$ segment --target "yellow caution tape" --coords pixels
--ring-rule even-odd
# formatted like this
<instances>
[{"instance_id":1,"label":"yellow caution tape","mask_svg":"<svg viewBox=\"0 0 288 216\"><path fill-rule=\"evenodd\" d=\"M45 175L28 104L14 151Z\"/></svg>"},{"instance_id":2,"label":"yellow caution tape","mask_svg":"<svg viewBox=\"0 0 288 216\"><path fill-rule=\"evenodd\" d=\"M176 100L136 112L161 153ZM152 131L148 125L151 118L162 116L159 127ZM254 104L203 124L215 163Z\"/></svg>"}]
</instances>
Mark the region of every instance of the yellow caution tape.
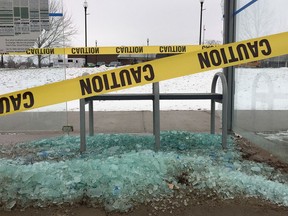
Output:
<instances>
[{"instance_id":1,"label":"yellow caution tape","mask_svg":"<svg viewBox=\"0 0 288 216\"><path fill-rule=\"evenodd\" d=\"M288 32L268 36L220 46L213 48L174 56L143 63L115 69L103 72L54 83L6 94L0 96L0 115L5 115L68 101L102 94L128 88L169 79L220 68L236 65L283 55L288 53Z\"/></svg>"},{"instance_id":2,"label":"yellow caution tape","mask_svg":"<svg viewBox=\"0 0 288 216\"><path fill-rule=\"evenodd\" d=\"M175 54L191 52L211 47L214 47L214 45L170 45L168 46L129 46L107 47L84 47L62 48L33 48L29 49L24 52L16 52L8 53L8 55L63 55L61 54L70 55L94 55L117 54Z\"/></svg>"}]
</instances>

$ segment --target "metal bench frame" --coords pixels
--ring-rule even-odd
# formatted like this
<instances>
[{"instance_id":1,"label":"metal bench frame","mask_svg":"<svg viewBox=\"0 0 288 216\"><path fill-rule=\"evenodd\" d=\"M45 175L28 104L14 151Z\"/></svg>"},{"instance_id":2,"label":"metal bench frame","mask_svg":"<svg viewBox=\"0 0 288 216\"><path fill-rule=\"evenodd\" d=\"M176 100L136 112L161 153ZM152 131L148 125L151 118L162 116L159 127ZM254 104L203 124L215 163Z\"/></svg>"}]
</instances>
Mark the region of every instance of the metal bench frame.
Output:
<instances>
[{"instance_id":1,"label":"metal bench frame","mask_svg":"<svg viewBox=\"0 0 288 216\"><path fill-rule=\"evenodd\" d=\"M222 103L222 147L225 149L227 146L227 131L228 95L228 91L227 82L224 74L220 72L214 75L212 82L211 93L166 93L160 94L159 87L159 83L153 83L153 92L150 94L107 94L89 97L80 100L80 152L86 152L86 138L85 115L85 106L88 102L89 108L89 136L94 136L94 124L93 101L96 100L153 100L153 134L155 137L155 151L160 150L160 100L201 100L206 99L211 100L211 108L210 131L211 134L215 134L215 102ZM221 79L222 87L222 94L216 92L216 84L219 77Z\"/></svg>"}]
</instances>

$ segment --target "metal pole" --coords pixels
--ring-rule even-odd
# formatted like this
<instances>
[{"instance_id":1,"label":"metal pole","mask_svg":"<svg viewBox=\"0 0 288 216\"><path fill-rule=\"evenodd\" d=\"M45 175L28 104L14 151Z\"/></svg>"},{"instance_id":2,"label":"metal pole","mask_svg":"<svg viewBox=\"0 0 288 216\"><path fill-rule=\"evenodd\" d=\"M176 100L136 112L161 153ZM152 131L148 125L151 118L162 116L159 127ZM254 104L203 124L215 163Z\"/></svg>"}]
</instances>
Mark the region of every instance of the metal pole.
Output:
<instances>
[{"instance_id":1,"label":"metal pole","mask_svg":"<svg viewBox=\"0 0 288 216\"><path fill-rule=\"evenodd\" d=\"M89 101L89 136L94 136L94 113L93 100Z\"/></svg>"},{"instance_id":2,"label":"metal pole","mask_svg":"<svg viewBox=\"0 0 288 216\"><path fill-rule=\"evenodd\" d=\"M153 102L153 132L155 139L155 151L159 151L160 149L160 103L159 86L159 82L155 82L157 83L153 83L153 93L154 97Z\"/></svg>"},{"instance_id":3,"label":"metal pole","mask_svg":"<svg viewBox=\"0 0 288 216\"><path fill-rule=\"evenodd\" d=\"M199 40L199 45L203 44L201 42L202 28L202 18L203 6L204 0L200 0L200 25Z\"/></svg>"},{"instance_id":4,"label":"metal pole","mask_svg":"<svg viewBox=\"0 0 288 216\"><path fill-rule=\"evenodd\" d=\"M86 104L85 99L81 99L79 100L80 114L80 152L82 153L86 151L86 127L85 104ZM82 76L86 76L90 74L86 72L82 74ZM89 118L90 116L90 110L91 110L89 106ZM89 123L89 125L90 129L91 127ZM90 118L89 121L90 123ZM93 101L92 102L93 104ZM94 129L94 126L93 127Z\"/></svg>"},{"instance_id":5,"label":"metal pole","mask_svg":"<svg viewBox=\"0 0 288 216\"><path fill-rule=\"evenodd\" d=\"M228 91L226 78L224 74L219 72L215 74L212 81L211 92L211 93L215 93L216 92L216 88L217 80L219 77L221 79L222 87L222 145L223 149L226 149L227 147L227 118L228 112L227 114L228 102ZM211 125L210 123L211 134L215 134L215 101L213 98L211 101L211 121L210 119Z\"/></svg>"},{"instance_id":6,"label":"metal pole","mask_svg":"<svg viewBox=\"0 0 288 216\"><path fill-rule=\"evenodd\" d=\"M86 126L85 119L85 99L80 99L80 152L82 153L86 151L86 129L85 124Z\"/></svg>"},{"instance_id":7,"label":"metal pole","mask_svg":"<svg viewBox=\"0 0 288 216\"><path fill-rule=\"evenodd\" d=\"M87 47L87 12L88 4L86 0L85 0L84 5L85 19L85 47ZM85 65L83 66L87 67L87 62L88 64L87 59L87 55L85 55Z\"/></svg>"},{"instance_id":8,"label":"metal pole","mask_svg":"<svg viewBox=\"0 0 288 216\"><path fill-rule=\"evenodd\" d=\"M226 44L230 43L235 42L236 32L235 34L236 28L236 17L234 16L234 12L236 8L237 0L232 1L228 0L225 0L224 3L224 28L223 26L224 32L223 43ZM223 71L226 77L228 88L228 115L227 119L229 119L228 124L228 132L232 132L233 128L234 110L234 91L235 85L234 74L235 72L234 67L228 67L223 69Z\"/></svg>"}]
</instances>

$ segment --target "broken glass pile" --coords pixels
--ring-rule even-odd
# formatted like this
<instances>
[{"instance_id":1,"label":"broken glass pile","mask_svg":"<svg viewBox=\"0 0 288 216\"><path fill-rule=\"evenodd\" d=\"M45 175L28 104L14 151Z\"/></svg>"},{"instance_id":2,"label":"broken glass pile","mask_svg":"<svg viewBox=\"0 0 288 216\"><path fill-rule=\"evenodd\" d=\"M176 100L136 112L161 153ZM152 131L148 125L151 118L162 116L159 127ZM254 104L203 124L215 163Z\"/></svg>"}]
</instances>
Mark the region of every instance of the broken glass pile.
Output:
<instances>
[{"instance_id":1,"label":"broken glass pile","mask_svg":"<svg viewBox=\"0 0 288 216\"><path fill-rule=\"evenodd\" d=\"M221 144L221 136L202 133L194 133L183 131L163 131L161 135L161 149L158 153L154 151L154 137L150 135L110 134L98 134L92 137L87 137L87 151L81 154L79 150L80 136L63 136L47 139L38 140L17 145L12 148L0 147L0 205L7 210L17 206L23 207L32 206L43 207L52 204L74 203L86 199L93 205L102 204L109 211L115 210L126 211L138 203L144 203L157 198L162 198L173 195L174 191L168 186L172 184L180 188L190 187L190 189L200 191L205 195L217 193L221 198L233 198L237 196L256 197L284 206L288 206L288 176L263 163L259 163L243 160L232 138L228 141L228 150L223 150ZM187 173L187 184L181 184L176 178L183 173Z\"/></svg>"}]
</instances>

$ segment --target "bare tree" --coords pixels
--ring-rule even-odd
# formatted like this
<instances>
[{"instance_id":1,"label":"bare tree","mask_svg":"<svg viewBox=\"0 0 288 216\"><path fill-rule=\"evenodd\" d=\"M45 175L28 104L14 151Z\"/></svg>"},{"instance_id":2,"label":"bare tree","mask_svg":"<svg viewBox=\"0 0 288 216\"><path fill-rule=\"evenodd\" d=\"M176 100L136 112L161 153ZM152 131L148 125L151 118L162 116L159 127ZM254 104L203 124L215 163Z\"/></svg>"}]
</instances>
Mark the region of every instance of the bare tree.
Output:
<instances>
[{"instance_id":1,"label":"bare tree","mask_svg":"<svg viewBox=\"0 0 288 216\"><path fill-rule=\"evenodd\" d=\"M15 57L13 56L8 56L7 63L7 67L10 68L16 68L16 64L17 65L15 61Z\"/></svg>"},{"instance_id":2,"label":"bare tree","mask_svg":"<svg viewBox=\"0 0 288 216\"><path fill-rule=\"evenodd\" d=\"M26 63L27 68L34 67L35 65L32 58L30 57L29 56L26 60L25 65Z\"/></svg>"},{"instance_id":3,"label":"bare tree","mask_svg":"<svg viewBox=\"0 0 288 216\"><path fill-rule=\"evenodd\" d=\"M71 36L76 35L77 31L72 21L71 16L67 15L67 13L63 11L63 16L59 17L53 17L53 16L49 18L50 24L50 30L48 31L43 30L42 32L35 43L35 48L60 47L62 47L65 43L65 45L69 45L70 40ZM60 2L61 1L50 1L49 10L50 13L55 13L61 11L62 9ZM48 57L43 55L38 55L38 67L41 68L42 62L44 58Z\"/></svg>"},{"instance_id":4,"label":"bare tree","mask_svg":"<svg viewBox=\"0 0 288 216\"><path fill-rule=\"evenodd\" d=\"M259 1L249 7L236 16L240 17L238 19L238 27L237 31L238 40L244 40L271 34L272 33L275 26L275 21L272 19L275 13L272 8L270 4L272 2L264 1Z\"/></svg>"}]
</instances>

